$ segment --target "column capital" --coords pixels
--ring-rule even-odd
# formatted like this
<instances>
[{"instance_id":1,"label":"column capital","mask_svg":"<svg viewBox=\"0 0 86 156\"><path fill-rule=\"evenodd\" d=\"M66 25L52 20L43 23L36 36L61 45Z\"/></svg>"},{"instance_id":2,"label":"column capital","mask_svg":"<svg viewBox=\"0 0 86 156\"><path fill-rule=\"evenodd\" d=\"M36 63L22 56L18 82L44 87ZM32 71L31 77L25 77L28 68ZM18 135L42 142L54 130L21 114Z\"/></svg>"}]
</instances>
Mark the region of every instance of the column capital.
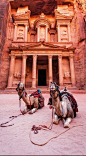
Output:
<instances>
[{"instance_id":1,"label":"column capital","mask_svg":"<svg viewBox=\"0 0 86 156\"><path fill-rule=\"evenodd\" d=\"M14 59L16 58L15 54L10 54L10 56L13 60Z\"/></svg>"},{"instance_id":2,"label":"column capital","mask_svg":"<svg viewBox=\"0 0 86 156\"><path fill-rule=\"evenodd\" d=\"M60 27L60 24L58 22L57 27Z\"/></svg>"},{"instance_id":3,"label":"column capital","mask_svg":"<svg viewBox=\"0 0 86 156\"><path fill-rule=\"evenodd\" d=\"M28 23L23 24L26 26L28 26Z\"/></svg>"},{"instance_id":4,"label":"column capital","mask_svg":"<svg viewBox=\"0 0 86 156\"><path fill-rule=\"evenodd\" d=\"M36 31L32 30L30 30L30 35L35 35L36 33Z\"/></svg>"},{"instance_id":5,"label":"column capital","mask_svg":"<svg viewBox=\"0 0 86 156\"><path fill-rule=\"evenodd\" d=\"M62 54L58 55L58 59L62 59L62 55L60 55Z\"/></svg>"},{"instance_id":6,"label":"column capital","mask_svg":"<svg viewBox=\"0 0 86 156\"><path fill-rule=\"evenodd\" d=\"M51 34L55 34L56 32L56 30L52 29L50 29L49 32Z\"/></svg>"},{"instance_id":7,"label":"column capital","mask_svg":"<svg viewBox=\"0 0 86 156\"><path fill-rule=\"evenodd\" d=\"M37 55L32 55L34 56L32 57L37 59Z\"/></svg>"},{"instance_id":8,"label":"column capital","mask_svg":"<svg viewBox=\"0 0 86 156\"><path fill-rule=\"evenodd\" d=\"M14 23L14 26L18 26L18 23Z\"/></svg>"},{"instance_id":9,"label":"column capital","mask_svg":"<svg viewBox=\"0 0 86 156\"><path fill-rule=\"evenodd\" d=\"M22 55L22 58L27 59L27 55Z\"/></svg>"},{"instance_id":10,"label":"column capital","mask_svg":"<svg viewBox=\"0 0 86 156\"><path fill-rule=\"evenodd\" d=\"M69 56L70 59L73 59L73 56L75 55L71 54Z\"/></svg>"},{"instance_id":11,"label":"column capital","mask_svg":"<svg viewBox=\"0 0 86 156\"><path fill-rule=\"evenodd\" d=\"M52 58L54 56L52 55L48 55L48 58Z\"/></svg>"},{"instance_id":12,"label":"column capital","mask_svg":"<svg viewBox=\"0 0 86 156\"><path fill-rule=\"evenodd\" d=\"M70 26L70 23L66 24L69 26Z\"/></svg>"}]
</instances>

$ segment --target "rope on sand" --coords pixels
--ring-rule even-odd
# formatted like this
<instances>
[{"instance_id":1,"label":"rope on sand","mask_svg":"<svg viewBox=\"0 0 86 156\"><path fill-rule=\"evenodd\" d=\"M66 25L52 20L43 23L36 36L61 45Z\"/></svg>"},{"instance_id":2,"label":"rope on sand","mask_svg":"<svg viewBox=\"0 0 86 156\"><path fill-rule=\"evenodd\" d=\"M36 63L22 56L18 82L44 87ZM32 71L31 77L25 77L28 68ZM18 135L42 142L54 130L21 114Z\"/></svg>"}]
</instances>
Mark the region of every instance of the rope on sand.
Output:
<instances>
[{"instance_id":1,"label":"rope on sand","mask_svg":"<svg viewBox=\"0 0 86 156\"><path fill-rule=\"evenodd\" d=\"M67 129L63 132L51 138L47 141L44 143L40 144L36 143L33 141L32 142L31 135L31 130L29 134L30 140L34 145L43 146L49 142L51 140L56 138L65 133L71 129L75 127L81 126L85 126L83 125L75 125L77 126L73 126ZM85 125L86 125L86 124L85 123Z\"/></svg>"}]
</instances>

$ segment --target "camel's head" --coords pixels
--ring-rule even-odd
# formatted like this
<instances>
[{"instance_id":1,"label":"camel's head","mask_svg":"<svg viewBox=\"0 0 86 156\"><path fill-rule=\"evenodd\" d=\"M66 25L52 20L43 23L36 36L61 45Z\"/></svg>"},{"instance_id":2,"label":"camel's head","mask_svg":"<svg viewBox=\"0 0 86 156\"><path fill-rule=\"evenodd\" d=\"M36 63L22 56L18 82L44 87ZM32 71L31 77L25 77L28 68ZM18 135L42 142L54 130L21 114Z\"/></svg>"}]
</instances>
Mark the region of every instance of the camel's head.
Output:
<instances>
[{"instance_id":1,"label":"camel's head","mask_svg":"<svg viewBox=\"0 0 86 156\"><path fill-rule=\"evenodd\" d=\"M59 87L55 82L51 82L50 89L50 94L51 96L56 94L58 93L59 95ZM56 95L56 96L57 96L58 95Z\"/></svg>"},{"instance_id":2,"label":"camel's head","mask_svg":"<svg viewBox=\"0 0 86 156\"><path fill-rule=\"evenodd\" d=\"M21 92L24 90L24 84L20 82L17 84L17 86L16 91Z\"/></svg>"}]
</instances>

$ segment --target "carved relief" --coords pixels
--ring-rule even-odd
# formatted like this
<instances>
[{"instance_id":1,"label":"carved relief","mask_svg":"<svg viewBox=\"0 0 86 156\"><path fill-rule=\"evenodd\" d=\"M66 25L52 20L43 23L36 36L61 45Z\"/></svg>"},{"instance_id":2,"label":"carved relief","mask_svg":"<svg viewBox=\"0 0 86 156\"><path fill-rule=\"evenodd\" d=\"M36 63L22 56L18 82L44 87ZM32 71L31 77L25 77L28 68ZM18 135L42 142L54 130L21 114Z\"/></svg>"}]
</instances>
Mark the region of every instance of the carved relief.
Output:
<instances>
[{"instance_id":1,"label":"carved relief","mask_svg":"<svg viewBox=\"0 0 86 156\"><path fill-rule=\"evenodd\" d=\"M65 71L64 74L64 78L69 78L70 76L70 72L69 71Z\"/></svg>"},{"instance_id":2,"label":"carved relief","mask_svg":"<svg viewBox=\"0 0 86 156\"><path fill-rule=\"evenodd\" d=\"M45 40L45 28L46 27L42 26L40 28L40 40Z\"/></svg>"},{"instance_id":3,"label":"carved relief","mask_svg":"<svg viewBox=\"0 0 86 156\"><path fill-rule=\"evenodd\" d=\"M17 40L24 40L24 26L18 26L18 31L17 36Z\"/></svg>"},{"instance_id":4,"label":"carved relief","mask_svg":"<svg viewBox=\"0 0 86 156\"><path fill-rule=\"evenodd\" d=\"M61 26L61 41L68 41L68 33L67 26Z\"/></svg>"},{"instance_id":5,"label":"carved relief","mask_svg":"<svg viewBox=\"0 0 86 156\"><path fill-rule=\"evenodd\" d=\"M65 56L62 60L63 64L63 71L64 75L63 73L63 79L64 83L71 83L71 77L70 70L70 66L69 59L66 57Z\"/></svg>"},{"instance_id":6,"label":"carved relief","mask_svg":"<svg viewBox=\"0 0 86 156\"><path fill-rule=\"evenodd\" d=\"M20 79L21 78L21 74L19 72L15 72L13 76L14 76L14 78Z\"/></svg>"},{"instance_id":7,"label":"carved relief","mask_svg":"<svg viewBox=\"0 0 86 156\"><path fill-rule=\"evenodd\" d=\"M9 25L8 32L8 38L9 40L13 40L13 38L14 28L12 24L10 27Z\"/></svg>"}]
</instances>

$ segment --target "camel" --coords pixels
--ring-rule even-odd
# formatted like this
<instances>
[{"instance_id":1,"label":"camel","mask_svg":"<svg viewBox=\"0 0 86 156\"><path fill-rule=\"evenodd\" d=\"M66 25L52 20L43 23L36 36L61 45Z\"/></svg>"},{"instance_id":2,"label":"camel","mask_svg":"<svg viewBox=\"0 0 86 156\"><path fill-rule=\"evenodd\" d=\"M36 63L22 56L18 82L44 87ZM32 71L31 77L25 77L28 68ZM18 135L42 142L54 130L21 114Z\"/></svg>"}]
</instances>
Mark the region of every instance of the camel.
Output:
<instances>
[{"instance_id":1,"label":"camel","mask_svg":"<svg viewBox=\"0 0 86 156\"><path fill-rule=\"evenodd\" d=\"M25 102L26 106L26 110L25 108L22 112L21 110L21 113L24 114L28 112L30 114L32 114L36 112L37 110L38 109L43 107L44 105L44 97L43 97L39 88L37 91L40 91L40 94L39 92L35 92L30 95L28 95L24 87L24 84L20 82L19 81L19 84L17 84L16 92L17 90L19 97L19 101L22 97L22 100ZM39 93L38 95L34 93Z\"/></svg>"},{"instance_id":2,"label":"camel","mask_svg":"<svg viewBox=\"0 0 86 156\"><path fill-rule=\"evenodd\" d=\"M69 128L70 124L70 123L74 117L74 115L72 107L70 102L66 94L60 95L59 87L56 83L52 82L50 86L50 94L52 98L52 103L55 110L54 119L53 117L53 122L54 124L58 124L61 119L63 122L64 128Z\"/></svg>"}]
</instances>

